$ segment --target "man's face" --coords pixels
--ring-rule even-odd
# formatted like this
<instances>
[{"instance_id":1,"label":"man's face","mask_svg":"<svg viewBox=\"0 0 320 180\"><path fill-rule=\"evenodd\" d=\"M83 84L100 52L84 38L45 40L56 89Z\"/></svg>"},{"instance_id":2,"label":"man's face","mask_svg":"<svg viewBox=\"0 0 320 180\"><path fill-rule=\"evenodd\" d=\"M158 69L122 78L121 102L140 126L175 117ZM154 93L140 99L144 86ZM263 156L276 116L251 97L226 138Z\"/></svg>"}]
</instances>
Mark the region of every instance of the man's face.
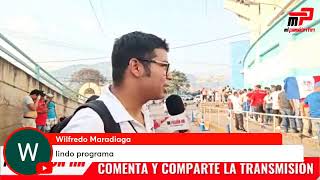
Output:
<instances>
[{"instance_id":1,"label":"man's face","mask_svg":"<svg viewBox=\"0 0 320 180\"><path fill-rule=\"evenodd\" d=\"M161 99L165 97L166 91L166 87L168 87L167 76L169 76L169 71L167 75L168 60L167 53L168 52L163 49L155 49L154 51L155 57L150 60L152 60L157 62L159 63L150 63L150 73L151 71L150 77L146 77L147 79L144 84L145 88L148 92L146 92L151 98L156 99Z\"/></svg>"},{"instance_id":2,"label":"man's face","mask_svg":"<svg viewBox=\"0 0 320 180\"><path fill-rule=\"evenodd\" d=\"M37 98L37 95L35 94L29 96L34 100L38 99Z\"/></svg>"}]
</instances>

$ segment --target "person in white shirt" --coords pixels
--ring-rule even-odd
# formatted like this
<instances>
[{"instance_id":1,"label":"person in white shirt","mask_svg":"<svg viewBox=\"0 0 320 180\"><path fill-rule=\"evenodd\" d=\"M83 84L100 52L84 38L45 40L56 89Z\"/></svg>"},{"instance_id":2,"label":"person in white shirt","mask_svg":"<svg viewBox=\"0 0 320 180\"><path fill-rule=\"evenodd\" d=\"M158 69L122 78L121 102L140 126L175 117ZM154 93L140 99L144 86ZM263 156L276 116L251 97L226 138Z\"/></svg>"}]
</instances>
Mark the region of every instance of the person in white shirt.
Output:
<instances>
[{"instance_id":1,"label":"person in white shirt","mask_svg":"<svg viewBox=\"0 0 320 180\"><path fill-rule=\"evenodd\" d=\"M243 116L242 111L242 106L239 94L236 90L235 92L232 93L234 94L229 96L229 100L230 100L232 104L232 108L235 115L235 128L238 130L247 132L246 131L244 128Z\"/></svg>"},{"instance_id":2,"label":"person in white shirt","mask_svg":"<svg viewBox=\"0 0 320 180\"><path fill-rule=\"evenodd\" d=\"M36 124L35 120L37 116L37 112L36 111L40 97L40 91L36 89L35 89L31 91L29 95L25 96L23 99L23 117L21 121L22 127L31 127L36 128Z\"/></svg>"},{"instance_id":3,"label":"person in white shirt","mask_svg":"<svg viewBox=\"0 0 320 180\"><path fill-rule=\"evenodd\" d=\"M281 88L281 86L276 86L272 86L272 91L271 95L272 103L272 113L275 114L280 114L280 112L279 101L278 96L281 91L280 89L279 91L279 87ZM282 121L282 118L280 117L276 117L277 120L276 125L278 130L280 130L280 126Z\"/></svg>"},{"instance_id":4,"label":"person in white shirt","mask_svg":"<svg viewBox=\"0 0 320 180\"><path fill-rule=\"evenodd\" d=\"M240 96L240 103L241 101L243 111L249 111L249 104L247 94L247 89L245 89L241 91Z\"/></svg>"},{"instance_id":5,"label":"person in white shirt","mask_svg":"<svg viewBox=\"0 0 320 180\"><path fill-rule=\"evenodd\" d=\"M271 91L268 87L266 90L267 94L264 98L263 108L264 110L267 114L271 114L272 112L272 100ZM271 123L272 119L272 116L267 116L266 118L266 122L265 122L266 124Z\"/></svg>"},{"instance_id":6,"label":"person in white shirt","mask_svg":"<svg viewBox=\"0 0 320 180\"><path fill-rule=\"evenodd\" d=\"M169 78L169 64L167 54L169 50L168 44L163 40L152 34L148 34L141 32L132 32L124 35L115 41L112 53L112 72L113 84L107 88L106 92L97 99L101 100L109 110L115 122L119 124L122 133L137 133L154 132L153 127L153 123L150 119L148 113L142 110L142 106L150 100L164 99ZM78 111L72 118L65 128L61 131L62 133L77 132L104 133L104 128L103 121L95 111L89 108L85 108Z\"/></svg>"}]
</instances>

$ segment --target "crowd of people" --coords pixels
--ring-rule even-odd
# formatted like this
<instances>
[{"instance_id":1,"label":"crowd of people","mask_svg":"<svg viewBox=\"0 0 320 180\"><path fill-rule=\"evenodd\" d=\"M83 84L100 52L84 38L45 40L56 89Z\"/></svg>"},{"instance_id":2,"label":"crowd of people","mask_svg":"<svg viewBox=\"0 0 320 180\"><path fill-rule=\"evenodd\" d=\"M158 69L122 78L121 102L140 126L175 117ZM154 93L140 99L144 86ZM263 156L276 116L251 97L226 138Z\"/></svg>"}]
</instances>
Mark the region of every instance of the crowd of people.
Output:
<instances>
[{"instance_id":1,"label":"crowd of people","mask_svg":"<svg viewBox=\"0 0 320 180\"><path fill-rule=\"evenodd\" d=\"M56 104L53 100L53 95L49 93L45 94L42 90L35 89L31 91L29 95L25 96L23 99L23 112L22 127L33 127L38 129L41 131L45 132L49 131L51 127L57 124L58 120L56 110Z\"/></svg>"},{"instance_id":2,"label":"crowd of people","mask_svg":"<svg viewBox=\"0 0 320 180\"><path fill-rule=\"evenodd\" d=\"M265 87L262 89L261 85L257 85L252 89L247 89L235 90L228 86L225 87L219 91L212 89L207 89L203 88L201 92L201 98L203 102L223 102L227 104L229 109L233 110L235 122L235 128L240 131L245 131L243 119L248 114L263 125L273 124L275 120L276 128L283 132L298 133L305 133L312 137L317 138L320 133L320 120L312 118L320 118L320 82L315 84L314 92L308 95L305 99L301 99L298 101L294 99L289 99L284 88L280 85L271 85L271 87ZM53 99L53 95L49 93L47 94L40 90L35 89L30 92L31 93L23 98L23 116L22 127L33 127L47 133L53 126L63 119L58 120L56 110L56 105ZM309 118L274 117L269 114L296 116L304 116ZM98 99L100 96L93 96L88 98L87 102ZM249 112L261 113L265 113L265 115L252 114Z\"/></svg>"},{"instance_id":3,"label":"crowd of people","mask_svg":"<svg viewBox=\"0 0 320 180\"><path fill-rule=\"evenodd\" d=\"M219 90L211 88L202 88L202 90L200 92L200 96L201 102L227 102L228 96L231 95L229 94L235 90L229 86L227 86Z\"/></svg>"},{"instance_id":4,"label":"crowd of people","mask_svg":"<svg viewBox=\"0 0 320 180\"><path fill-rule=\"evenodd\" d=\"M291 89L285 89L289 87L278 85L272 85L269 87L262 88L261 85L257 85L252 89L245 89L235 90L228 86L227 86L219 91L208 89L202 89L201 93L202 97L202 101L206 102L217 101L223 102L228 104L228 108L233 110L234 114L236 130L240 130L245 131L243 124L243 118L248 112L250 116L254 116L255 120L260 122L262 126L270 124L276 123L276 129L283 131L281 132L302 133L314 138L319 138L320 132L320 109L320 81L314 84L314 91L305 98L297 99L293 98L288 93ZM273 116L270 114L279 115L295 116L298 118L292 117L287 117ZM252 115L250 112L263 113L266 115L256 114ZM301 118L301 116L305 117L307 118Z\"/></svg>"}]
</instances>

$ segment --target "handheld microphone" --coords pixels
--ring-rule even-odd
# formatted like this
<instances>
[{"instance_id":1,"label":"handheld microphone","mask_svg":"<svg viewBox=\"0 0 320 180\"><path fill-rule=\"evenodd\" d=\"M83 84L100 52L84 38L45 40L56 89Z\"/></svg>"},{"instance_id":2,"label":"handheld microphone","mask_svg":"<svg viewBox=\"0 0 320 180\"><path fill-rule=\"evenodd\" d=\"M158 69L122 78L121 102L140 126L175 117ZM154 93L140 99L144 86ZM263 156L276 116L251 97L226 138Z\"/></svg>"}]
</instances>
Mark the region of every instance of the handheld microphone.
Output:
<instances>
[{"instance_id":1,"label":"handheld microphone","mask_svg":"<svg viewBox=\"0 0 320 180\"><path fill-rule=\"evenodd\" d=\"M183 101L180 96L176 95L170 95L166 100L166 105L168 112L171 116L176 116L174 115L182 114L185 110L185 109Z\"/></svg>"},{"instance_id":2,"label":"handheld microphone","mask_svg":"<svg viewBox=\"0 0 320 180\"><path fill-rule=\"evenodd\" d=\"M176 131L183 132L189 129L190 128L189 121L185 112L185 107L183 102L180 96L176 95L170 95L166 100L166 105L168 112L170 116L166 121L167 128L171 131Z\"/></svg>"}]
</instances>

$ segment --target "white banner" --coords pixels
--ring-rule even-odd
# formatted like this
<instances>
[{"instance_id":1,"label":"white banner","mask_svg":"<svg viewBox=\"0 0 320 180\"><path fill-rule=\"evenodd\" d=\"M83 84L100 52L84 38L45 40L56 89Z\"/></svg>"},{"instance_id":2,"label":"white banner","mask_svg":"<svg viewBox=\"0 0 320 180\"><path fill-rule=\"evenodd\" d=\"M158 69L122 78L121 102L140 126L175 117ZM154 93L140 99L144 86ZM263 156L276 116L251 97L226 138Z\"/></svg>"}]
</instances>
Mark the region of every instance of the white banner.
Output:
<instances>
[{"instance_id":1,"label":"white banner","mask_svg":"<svg viewBox=\"0 0 320 180\"><path fill-rule=\"evenodd\" d=\"M57 161L73 161L110 162L303 162L304 158L304 150L302 145L67 145L53 145L54 154L53 159ZM74 153L71 158L70 153Z\"/></svg>"},{"instance_id":2,"label":"white banner","mask_svg":"<svg viewBox=\"0 0 320 180\"><path fill-rule=\"evenodd\" d=\"M53 164L53 173L50 175L81 175L86 171L92 162L303 162L304 158L303 155L304 150L302 145L53 145L53 156L52 160ZM1 165L0 174L4 175L13 174L8 168L3 166L2 147L1 148Z\"/></svg>"}]
</instances>

